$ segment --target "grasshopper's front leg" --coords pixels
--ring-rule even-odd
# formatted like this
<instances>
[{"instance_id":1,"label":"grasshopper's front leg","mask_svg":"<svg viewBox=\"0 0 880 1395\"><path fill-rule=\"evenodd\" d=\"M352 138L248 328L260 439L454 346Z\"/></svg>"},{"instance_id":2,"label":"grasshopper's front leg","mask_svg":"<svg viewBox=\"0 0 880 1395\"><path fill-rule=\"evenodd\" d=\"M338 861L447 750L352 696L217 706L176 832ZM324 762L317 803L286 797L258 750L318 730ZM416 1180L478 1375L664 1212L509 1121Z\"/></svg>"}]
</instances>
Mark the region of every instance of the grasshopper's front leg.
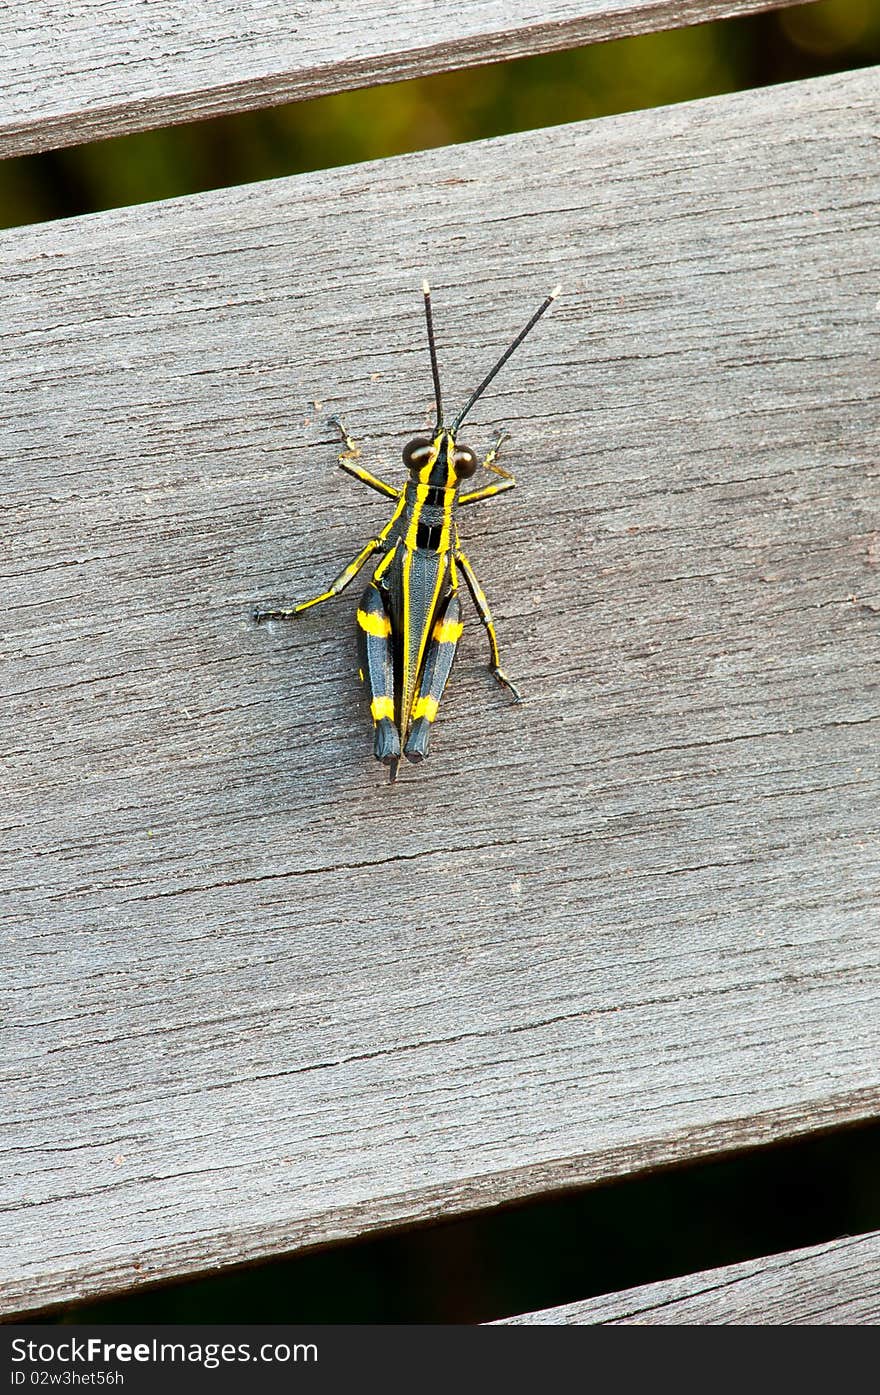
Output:
<instances>
[{"instance_id":1,"label":"grasshopper's front leg","mask_svg":"<svg viewBox=\"0 0 880 1395\"><path fill-rule=\"evenodd\" d=\"M373 474L358 463L361 453L360 448L352 438L337 417L329 417L327 424L336 428L340 434L344 448L338 454L338 465L350 475L380 493L396 500L401 496L399 490Z\"/></svg>"},{"instance_id":2,"label":"grasshopper's front leg","mask_svg":"<svg viewBox=\"0 0 880 1395\"><path fill-rule=\"evenodd\" d=\"M362 550L334 579L325 591L316 596L287 609L257 611L254 615L255 623L260 624L266 621L295 619L306 609L330 599L339 594L352 582L367 561L384 543L384 535L371 539Z\"/></svg>"},{"instance_id":3,"label":"grasshopper's front leg","mask_svg":"<svg viewBox=\"0 0 880 1395\"><path fill-rule=\"evenodd\" d=\"M487 599L468 560L460 550L456 549L454 553L455 562L460 566L481 621L486 629L490 647L491 658L489 668L497 682L511 692L515 703L519 703L523 700L519 691L501 667L499 649L493 620Z\"/></svg>"},{"instance_id":4,"label":"grasshopper's front leg","mask_svg":"<svg viewBox=\"0 0 880 1395\"><path fill-rule=\"evenodd\" d=\"M457 503L464 505L482 500L512 489L516 486L515 477L495 463L503 443L507 438L508 432L500 432L488 454L482 462L482 467L500 477L497 483L493 483L473 491L459 494Z\"/></svg>"}]
</instances>

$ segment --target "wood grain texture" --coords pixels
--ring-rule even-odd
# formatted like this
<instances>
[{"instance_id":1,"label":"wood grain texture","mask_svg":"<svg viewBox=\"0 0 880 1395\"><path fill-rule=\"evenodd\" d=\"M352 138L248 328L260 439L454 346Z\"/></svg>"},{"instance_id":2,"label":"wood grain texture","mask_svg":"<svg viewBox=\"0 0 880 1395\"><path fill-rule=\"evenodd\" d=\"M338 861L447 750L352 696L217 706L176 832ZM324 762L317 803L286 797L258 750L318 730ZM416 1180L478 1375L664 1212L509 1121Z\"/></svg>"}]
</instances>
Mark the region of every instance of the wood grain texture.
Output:
<instances>
[{"instance_id":1,"label":"wood grain texture","mask_svg":"<svg viewBox=\"0 0 880 1395\"><path fill-rule=\"evenodd\" d=\"M505 1320L501 1325L870 1325L880 1324L880 1231L868 1235L849 1237L827 1244L757 1259Z\"/></svg>"},{"instance_id":2,"label":"wood grain texture","mask_svg":"<svg viewBox=\"0 0 880 1395\"><path fill-rule=\"evenodd\" d=\"M471 0L467 5L435 0L301 0L293 7L273 0L215 0L210 4L179 0L49 0L23 5L20 0L0 0L0 155L21 154L305 98L630 35L780 7L788 0L540 0Z\"/></svg>"},{"instance_id":3,"label":"wood grain texture","mask_svg":"<svg viewBox=\"0 0 880 1395\"><path fill-rule=\"evenodd\" d=\"M880 1101L877 394L880 167L877 71L863 72L7 233L0 237L4 551L2 936L2 1301L9 1312L484 1205L875 1115ZM252 606L311 595L386 517L385 503L337 471L326 414L338 409L377 470L400 478L400 443L430 420L430 377L418 285L432 277L445 394L452 409L557 280L565 292L474 413L465 441L480 448L505 424L518 490L462 513L463 538L495 609L506 665L528 697L516 710L494 688L472 611L428 765L389 789L374 761L356 673L353 593L288 628L254 629Z\"/></svg>"}]
</instances>

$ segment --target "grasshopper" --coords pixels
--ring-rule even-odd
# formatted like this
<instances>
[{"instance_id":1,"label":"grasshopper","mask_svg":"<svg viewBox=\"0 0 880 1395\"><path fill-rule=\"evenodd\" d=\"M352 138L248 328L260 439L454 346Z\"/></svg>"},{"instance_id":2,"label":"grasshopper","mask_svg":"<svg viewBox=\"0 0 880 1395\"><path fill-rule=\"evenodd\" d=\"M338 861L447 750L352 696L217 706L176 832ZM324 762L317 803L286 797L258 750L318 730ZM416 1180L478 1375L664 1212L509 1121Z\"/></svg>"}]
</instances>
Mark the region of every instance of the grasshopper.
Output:
<instances>
[{"instance_id":1,"label":"grasshopper","mask_svg":"<svg viewBox=\"0 0 880 1395\"><path fill-rule=\"evenodd\" d=\"M361 450L335 416L327 423L341 434L340 468L396 503L391 519L321 593L288 609L256 611L254 621L292 620L345 590L369 560L379 558L358 609L360 676L367 688L374 729L373 755L389 767L390 781L395 781L401 756L416 764L428 756L430 736L463 628L458 578L462 575L488 637L491 675L520 703L521 695L502 667L490 606L470 563L460 546L455 510L514 488L515 478L496 463L506 433L501 432L481 463L471 448L456 441L459 428L488 385L559 294L560 286L552 291L474 391L450 425L445 425L428 282L422 285L437 418L431 435L416 435L405 444L402 455L410 476L402 490L373 474L359 463ZM497 478L480 488L460 492L460 484L475 475L479 465Z\"/></svg>"}]
</instances>

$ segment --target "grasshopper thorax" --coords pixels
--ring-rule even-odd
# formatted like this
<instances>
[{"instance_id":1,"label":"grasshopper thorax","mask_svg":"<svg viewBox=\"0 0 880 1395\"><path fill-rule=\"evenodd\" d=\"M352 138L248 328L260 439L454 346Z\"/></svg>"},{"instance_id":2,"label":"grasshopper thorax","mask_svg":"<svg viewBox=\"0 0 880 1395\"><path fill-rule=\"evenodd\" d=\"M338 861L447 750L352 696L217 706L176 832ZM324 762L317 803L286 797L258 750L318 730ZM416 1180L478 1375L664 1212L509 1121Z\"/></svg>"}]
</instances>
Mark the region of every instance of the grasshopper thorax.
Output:
<instances>
[{"instance_id":1,"label":"grasshopper thorax","mask_svg":"<svg viewBox=\"0 0 880 1395\"><path fill-rule=\"evenodd\" d=\"M473 451L468 447L456 444L453 432L441 427L433 436L417 436L408 441L403 450L403 460L414 481L437 488L454 488L460 480L470 477L477 470L477 459Z\"/></svg>"}]
</instances>

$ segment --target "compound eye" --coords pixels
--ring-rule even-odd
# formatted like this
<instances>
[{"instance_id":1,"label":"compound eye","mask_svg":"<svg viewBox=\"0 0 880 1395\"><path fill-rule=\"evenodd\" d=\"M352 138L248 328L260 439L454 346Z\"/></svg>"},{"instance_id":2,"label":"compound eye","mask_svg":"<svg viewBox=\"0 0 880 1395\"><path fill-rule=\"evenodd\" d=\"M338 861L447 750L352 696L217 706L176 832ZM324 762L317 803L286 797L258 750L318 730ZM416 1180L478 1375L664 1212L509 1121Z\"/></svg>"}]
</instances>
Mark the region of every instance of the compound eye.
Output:
<instances>
[{"instance_id":1,"label":"compound eye","mask_svg":"<svg viewBox=\"0 0 880 1395\"><path fill-rule=\"evenodd\" d=\"M458 447L454 454L454 463L456 475L460 478L467 478L473 475L477 468L477 460L472 450L466 447Z\"/></svg>"},{"instance_id":2,"label":"compound eye","mask_svg":"<svg viewBox=\"0 0 880 1395\"><path fill-rule=\"evenodd\" d=\"M432 441L425 437L415 437L404 446L402 454L403 460L408 469L417 470L426 465L429 459L432 447Z\"/></svg>"}]
</instances>

